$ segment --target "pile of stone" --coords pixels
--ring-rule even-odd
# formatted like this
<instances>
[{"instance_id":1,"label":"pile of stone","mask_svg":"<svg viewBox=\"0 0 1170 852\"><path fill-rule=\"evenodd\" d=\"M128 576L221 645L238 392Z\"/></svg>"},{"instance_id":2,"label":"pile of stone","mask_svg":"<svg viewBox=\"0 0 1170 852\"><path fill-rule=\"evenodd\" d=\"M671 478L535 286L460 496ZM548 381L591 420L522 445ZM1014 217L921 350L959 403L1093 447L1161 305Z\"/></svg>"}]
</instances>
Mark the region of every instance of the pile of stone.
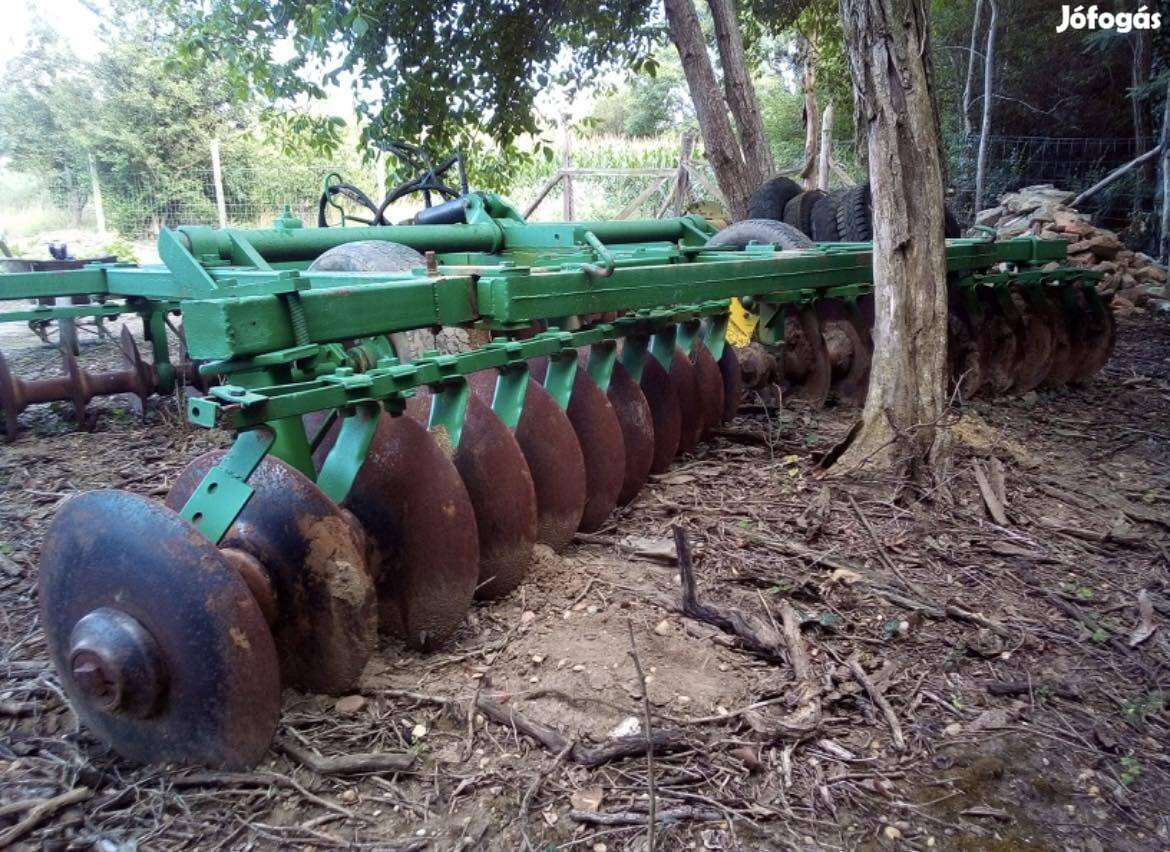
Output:
<instances>
[{"instance_id":1,"label":"pile of stone","mask_svg":"<svg viewBox=\"0 0 1170 852\"><path fill-rule=\"evenodd\" d=\"M1112 295L1115 313L1125 314L1154 300L1161 306L1170 296L1167 287L1167 269L1145 254L1128 249L1114 232L1093 226L1085 215L1068 206L1076 194L1046 184L1026 187L1001 197L996 206L978 213L974 223L995 228L1001 238L1031 235L1068 242L1069 264L1105 273L1097 288L1103 293Z\"/></svg>"}]
</instances>

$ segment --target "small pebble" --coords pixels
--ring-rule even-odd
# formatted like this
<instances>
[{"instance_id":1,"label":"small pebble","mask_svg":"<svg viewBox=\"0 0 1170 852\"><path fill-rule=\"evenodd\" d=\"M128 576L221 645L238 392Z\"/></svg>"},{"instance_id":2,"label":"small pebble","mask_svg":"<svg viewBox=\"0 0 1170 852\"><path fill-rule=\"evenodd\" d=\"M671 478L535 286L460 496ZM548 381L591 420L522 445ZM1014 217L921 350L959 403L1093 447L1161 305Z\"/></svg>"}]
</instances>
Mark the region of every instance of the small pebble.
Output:
<instances>
[{"instance_id":1,"label":"small pebble","mask_svg":"<svg viewBox=\"0 0 1170 852\"><path fill-rule=\"evenodd\" d=\"M353 716L359 713L366 707L367 701L363 696L357 694L344 696L338 699L335 704L335 711L341 715L348 716Z\"/></svg>"},{"instance_id":2,"label":"small pebble","mask_svg":"<svg viewBox=\"0 0 1170 852\"><path fill-rule=\"evenodd\" d=\"M540 664L544 661L544 657L538 654L532 656L531 659L534 664Z\"/></svg>"},{"instance_id":3,"label":"small pebble","mask_svg":"<svg viewBox=\"0 0 1170 852\"><path fill-rule=\"evenodd\" d=\"M347 788L338 795L339 800L345 803L351 803L356 802L358 797L356 791L351 788Z\"/></svg>"},{"instance_id":4,"label":"small pebble","mask_svg":"<svg viewBox=\"0 0 1170 852\"><path fill-rule=\"evenodd\" d=\"M585 667L581 664L577 664L572 667L572 672L585 672Z\"/></svg>"},{"instance_id":5,"label":"small pebble","mask_svg":"<svg viewBox=\"0 0 1170 852\"><path fill-rule=\"evenodd\" d=\"M670 622L666 619L662 619L654 628L654 632L660 636L666 636L670 631Z\"/></svg>"},{"instance_id":6,"label":"small pebble","mask_svg":"<svg viewBox=\"0 0 1170 852\"><path fill-rule=\"evenodd\" d=\"M598 607L595 605L591 605L587 607L586 612L589 614L596 614L598 611Z\"/></svg>"},{"instance_id":7,"label":"small pebble","mask_svg":"<svg viewBox=\"0 0 1170 852\"><path fill-rule=\"evenodd\" d=\"M530 610L525 610L520 617L520 623L523 625L527 625L536 620L536 614Z\"/></svg>"},{"instance_id":8,"label":"small pebble","mask_svg":"<svg viewBox=\"0 0 1170 852\"><path fill-rule=\"evenodd\" d=\"M692 699L688 696L684 695L678 695L676 698L677 702L680 704L686 705L690 703Z\"/></svg>"},{"instance_id":9,"label":"small pebble","mask_svg":"<svg viewBox=\"0 0 1170 852\"><path fill-rule=\"evenodd\" d=\"M413 741L417 741L425 737L428 732L427 727L420 723L414 726L411 731L411 736Z\"/></svg>"}]
</instances>

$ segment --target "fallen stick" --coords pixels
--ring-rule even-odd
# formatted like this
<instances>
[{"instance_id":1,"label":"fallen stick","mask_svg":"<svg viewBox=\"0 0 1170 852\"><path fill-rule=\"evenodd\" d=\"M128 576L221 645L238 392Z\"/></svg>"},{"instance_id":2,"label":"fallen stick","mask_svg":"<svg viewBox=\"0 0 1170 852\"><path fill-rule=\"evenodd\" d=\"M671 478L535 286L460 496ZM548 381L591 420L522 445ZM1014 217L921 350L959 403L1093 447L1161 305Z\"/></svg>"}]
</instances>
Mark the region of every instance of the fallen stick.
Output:
<instances>
[{"instance_id":1,"label":"fallen stick","mask_svg":"<svg viewBox=\"0 0 1170 852\"><path fill-rule=\"evenodd\" d=\"M747 715L752 728L773 738L805 739L819 728L821 719L820 690L805 648L798 615L786 599L780 599L781 633L757 618L738 609L722 610L701 603L698 598L689 544L681 527L673 526L682 590L682 604L668 606L687 617L713 625L737 637L745 647L773 662L787 661L792 668L797 685L796 709L781 720L773 721L753 712Z\"/></svg>"},{"instance_id":2,"label":"fallen stick","mask_svg":"<svg viewBox=\"0 0 1170 852\"><path fill-rule=\"evenodd\" d=\"M644 755L648 747L647 736L636 735L614 738L596 747L587 747L578 743L574 744L562 734L547 725L528 718L485 692L480 694L475 707L486 717L502 725L514 728L517 732L529 737L554 754L559 753L569 744L568 759L578 765L594 768L617 759ZM658 729L649 738L649 746L657 755L681 750L687 747L685 736L682 731L667 729ZM503 695L505 699L511 696Z\"/></svg>"},{"instance_id":3,"label":"fallen stick","mask_svg":"<svg viewBox=\"0 0 1170 852\"><path fill-rule=\"evenodd\" d=\"M1009 696L1030 695L1036 693L1047 693L1067 700L1078 701L1083 701L1083 696L1073 688L1065 685L1042 681L1031 682L1019 681L1004 682L998 681L992 681L985 684L985 688L989 694L999 696Z\"/></svg>"},{"instance_id":4,"label":"fallen stick","mask_svg":"<svg viewBox=\"0 0 1170 852\"><path fill-rule=\"evenodd\" d=\"M573 821L586 824L606 826L629 826L648 825L650 821L649 815L629 811L609 812L599 812L571 810L570 817ZM726 818L724 813L717 810L690 806L680 806L659 811L654 818L655 823L666 823L688 821L720 821Z\"/></svg>"},{"instance_id":5,"label":"fallen stick","mask_svg":"<svg viewBox=\"0 0 1170 852\"><path fill-rule=\"evenodd\" d=\"M93 793L89 787L79 787L54 797L41 800L31 806L24 818L0 834L0 848L6 848L30 832L58 811L91 798Z\"/></svg>"},{"instance_id":6,"label":"fallen stick","mask_svg":"<svg viewBox=\"0 0 1170 852\"><path fill-rule=\"evenodd\" d=\"M538 773L526 791L522 799L520 807L520 823L521 835L525 848L531 852L533 847L527 833L529 808L532 799L537 793L547 777L553 773L564 761L567 755L572 748L574 744L571 740L557 755L548 769Z\"/></svg>"},{"instance_id":7,"label":"fallen stick","mask_svg":"<svg viewBox=\"0 0 1170 852\"><path fill-rule=\"evenodd\" d=\"M280 750L315 773L321 775L339 775L374 772L404 772L412 768L415 759L413 755L399 752L385 752L350 754L327 757L323 757L285 737L277 735L272 743Z\"/></svg>"},{"instance_id":8,"label":"fallen stick","mask_svg":"<svg viewBox=\"0 0 1170 852\"><path fill-rule=\"evenodd\" d=\"M647 846L649 852L655 852L655 815L657 803L655 785L655 768L653 759L652 736L652 715L650 706L646 679L637 653L632 622L627 618L627 624L630 642L630 655L638 678L642 699L646 744L648 800L649 808Z\"/></svg>"},{"instance_id":9,"label":"fallen stick","mask_svg":"<svg viewBox=\"0 0 1170 852\"><path fill-rule=\"evenodd\" d=\"M874 704L880 709L890 728L894 745L897 751L904 751L906 746L902 729L896 713L890 703L865 672L856 656L851 656L846 660L846 664L855 678L863 687Z\"/></svg>"}]
</instances>

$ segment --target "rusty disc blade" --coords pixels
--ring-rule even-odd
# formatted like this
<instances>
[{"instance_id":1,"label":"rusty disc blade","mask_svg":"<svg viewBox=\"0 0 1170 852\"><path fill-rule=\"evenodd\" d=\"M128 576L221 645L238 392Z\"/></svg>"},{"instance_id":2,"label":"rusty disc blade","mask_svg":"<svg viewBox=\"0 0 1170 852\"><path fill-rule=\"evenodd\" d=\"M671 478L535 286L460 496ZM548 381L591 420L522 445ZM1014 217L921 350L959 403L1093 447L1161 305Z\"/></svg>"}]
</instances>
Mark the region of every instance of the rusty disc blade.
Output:
<instances>
[{"instance_id":1,"label":"rusty disc blade","mask_svg":"<svg viewBox=\"0 0 1170 852\"><path fill-rule=\"evenodd\" d=\"M135 339L128 326L123 325L120 335L119 345L121 352L129 367L130 391L138 398L140 405L139 413L145 413L147 402L155 387L155 377L153 367L143 361Z\"/></svg>"},{"instance_id":2,"label":"rusty disc blade","mask_svg":"<svg viewBox=\"0 0 1170 852\"><path fill-rule=\"evenodd\" d=\"M473 598L479 575L478 536L474 512L466 489L454 464L424 427L409 417L383 414L362 465L343 506L359 519L373 549L369 563L376 582L381 628L400 635L409 646L428 650L448 640L462 622ZM340 426L335 422L313 456L319 467L336 441ZM324 416L306 418L311 434Z\"/></svg>"},{"instance_id":3,"label":"rusty disc blade","mask_svg":"<svg viewBox=\"0 0 1170 852\"><path fill-rule=\"evenodd\" d=\"M607 395L614 409L622 433L626 464L622 487L618 496L618 505L624 505L633 500L647 481L654 458L654 433L652 416L649 404L638 384L618 360L614 366Z\"/></svg>"},{"instance_id":4,"label":"rusty disc blade","mask_svg":"<svg viewBox=\"0 0 1170 852\"><path fill-rule=\"evenodd\" d=\"M534 545L537 539L537 508L533 481L521 449L510 431L485 403L472 393L469 397L459 445L453 454L453 461L465 486L475 513L480 553L479 580L476 596L484 599L502 596L517 587L524 579L532 562ZM407 414L425 425L430 409L430 393L424 388L408 401ZM440 446L450 454L450 442L445 433L432 433Z\"/></svg>"},{"instance_id":5,"label":"rusty disc blade","mask_svg":"<svg viewBox=\"0 0 1170 852\"><path fill-rule=\"evenodd\" d=\"M1015 330L1009 317L1005 315L990 288L982 287L977 289L983 312L979 325L979 333L985 337L980 346L981 356L986 354L986 360L980 360L984 375L983 396L999 396L1008 392L1014 384L1017 343Z\"/></svg>"},{"instance_id":6,"label":"rusty disc blade","mask_svg":"<svg viewBox=\"0 0 1170 852\"><path fill-rule=\"evenodd\" d=\"M674 386L679 402L680 420L679 443L677 452L679 455L693 451L697 445L706 419L696 370L681 347L675 346L669 374L669 382Z\"/></svg>"},{"instance_id":7,"label":"rusty disc blade","mask_svg":"<svg viewBox=\"0 0 1170 852\"><path fill-rule=\"evenodd\" d=\"M1055 351L1052 323L1045 300L1032 300L1017 287L1013 287L1011 295L1012 301L1020 318L1021 326L1016 335L1020 346L1016 369L1016 379L1012 389L1014 394L1028 393L1040 385L1049 373Z\"/></svg>"},{"instance_id":8,"label":"rusty disc blade","mask_svg":"<svg viewBox=\"0 0 1170 852\"><path fill-rule=\"evenodd\" d=\"M581 364L575 374L573 387L566 413L577 437L585 466L586 500L578 529L584 532L593 532L600 528L616 506L625 476L625 450L621 427L611 403ZM529 363L533 380L543 382L547 369L547 360L540 359Z\"/></svg>"},{"instance_id":9,"label":"rusty disc blade","mask_svg":"<svg viewBox=\"0 0 1170 852\"><path fill-rule=\"evenodd\" d=\"M957 386L960 399L971 399L984 387L985 373L983 366L986 362L986 355L981 347L984 342L979 321L969 310L962 297L963 289L952 284L948 288L948 356L952 385Z\"/></svg>"},{"instance_id":10,"label":"rusty disc blade","mask_svg":"<svg viewBox=\"0 0 1170 852\"><path fill-rule=\"evenodd\" d=\"M88 430L93 424L93 419L88 416L87 405L90 398L86 388L86 378L82 369L73 353L65 348L61 348L61 352L65 375L68 377L74 419L79 428Z\"/></svg>"},{"instance_id":11,"label":"rusty disc blade","mask_svg":"<svg viewBox=\"0 0 1170 852\"><path fill-rule=\"evenodd\" d=\"M669 375L653 355L647 355L644 360L643 373L639 385L650 408L654 432L654 454L650 473L661 473L668 469L679 449L682 424L679 395Z\"/></svg>"},{"instance_id":12,"label":"rusty disc blade","mask_svg":"<svg viewBox=\"0 0 1170 852\"><path fill-rule=\"evenodd\" d=\"M374 584L367 566L364 537L312 481L280 459L268 455L248 480L255 492L218 545L252 555L270 586L274 606L271 627L277 650L284 684L309 692L337 694L353 687L376 646L378 617ZM227 453L218 449L196 458L179 475L165 501L174 512L180 510L212 467Z\"/></svg>"},{"instance_id":13,"label":"rusty disc blade","mask_svg":"<svg viewBox=\"0 0 1170 852\"><path fill-rule=\"evenodd\" d=\"M803 399L816 408L822 407L826 401L831 384L831 364L816 311L810 304L786 307L786 334L784 363L785 367L785 377L789 382L785 392L794 398Z\"/></svg>"},{"instance_id":14,"label":"rusty disc blade","mask_svg":"<svg viewBox=\"0 0 1170 852\"><path fill-rule=\"evenodd\" d=\"M1045 294L1059 319L1057 334L1058 349L1062 338L1067 341L1067 349L1061 353L1064 357L1059 359L1055 358L1044 384L1051 387L1064 385L1072 381L1079 371L1089 349L1087 338L1088 332L1085 314L1076 304L1065 304L1063 290L1069 285L1060 285L1059 287L1045 288ZM1059 327L1063 328L1063 337Z\"/></svg>"},{"instance_id":15,"label":"rusty disc blade","mask_svg":"<svg viewBox=\"0 0 1170 852\"><path fill-rule=\"evenodd\" d=\"M529 380L522 412L513 434L528 465L535 492L537 512L537 541L559 551L568 546L581 521L586 501L586 471L581 448L571 422L552 397L536 380ZM472 391L484 402L490 402L494 394L496 374L490 370L467 376Z\"/></svg>"},{"instance_id":16,"label":"rusty disc blade","mask_svg":"<svg viewBox=\"0 0 1170 852\"><path fill-rule=\"evenodd\" d=\"M826 298L817 300L814 306L821 324L821 332L829 359L831 374L831 391L840 401L850 404L860 404L864 402L868 386L868 378L871 358L868 340L868 330L863 327L859 318L855 317L845 303L837 299Z\"/></svg>"},{"instance_id":17,"label":"rusty disc blade","mask_svg":"<svg viewBox=\"0 0 1170 852\"><path fill-rule=\"evenodd\" d=\"M18 415L22 408L22 401L20 397L20 387L7 362L2 353L0 353L0 409L3 409L6 438L8 442L15 441L18 434Z\"/></svg>"},{"instance_id":18,"label":"rusty disc blade","mask_svg":"<svg viewBox=\"0 0 1170 852\"><path fill-rule=\"evenodd\" d=\"M1076 300L1081 303L1085 319L1085 355L1070 380L1076 383L1084 382L1092 378L1107 362L1112 353L1116 340L1116 323L1109 305L1101 304L1096 310L1081 293Z\"/></svg>"},{"instance_id":19,"label":"rusty disc blade","mask_svg":"<svg viewBox=\"0 0 1170 852\"><path fill-rule=\"evenodd\" d=\"M707 346L700 340L696 340L689 358L695 371L700 393L700 399L703 409L703 420L700 438L705 440L722 421L724 398L723 381L720 369Z\"/></svg>"},{"instance_id":20,"label":"rusty disc blade","mask_svg":"<svg viewBox=\"0 0 1170 852\"><path fill-rule=\"evenodd\" d=\"M1039 294L1033 309L1042 311L1046 314L1052 335L1052 344L1053 352L1046 375L1041 382L1041 387L1048 388L1060 386L1067 381L1075 364L1072 360L1073 354L1073 346L1068 324L1064 316L1064 312L1057 300L1050 298L1045 290Z\"/></svg>"},{"instance_id":21,"label":"rusty disc blade","mask_svg":"<svg viewBox=\"0 0 1170 852\"><path fill-rule=\"evenodd\" d=\"M734 419L741 403L743 391L743 380L735 349L729 343L725 343L718 363L723 384L724 395L721 419L725 423Z\"/></svg>"},{"instance_id":22,"label":"rusty disc blade","mask_svg":"<svg viewBox=\"0 0 1170 852\"><path fill-rule=\"evenodd\" d=\"M146 764L180 763L243 770L254 767L264 755L277 725L280 708L280 674L275 644L260 608L245 583L212 543L173 511L144 497L121 491L91 491L72 498L61 507L47 533L42 551L38 581L40 613L51 659L72 706L83 724L127 759Z\"/></svg>"}]
</instances>

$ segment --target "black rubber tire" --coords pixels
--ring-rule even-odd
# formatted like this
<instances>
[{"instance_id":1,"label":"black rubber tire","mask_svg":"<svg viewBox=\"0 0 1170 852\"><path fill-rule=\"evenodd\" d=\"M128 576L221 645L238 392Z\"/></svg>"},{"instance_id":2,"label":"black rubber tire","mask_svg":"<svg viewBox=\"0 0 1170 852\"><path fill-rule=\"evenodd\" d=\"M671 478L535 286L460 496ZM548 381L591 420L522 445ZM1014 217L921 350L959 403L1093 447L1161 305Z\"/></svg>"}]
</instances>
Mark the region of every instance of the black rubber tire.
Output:
<instances>
[{"instance_id":1,"label":"black rubber tire","mask_svg":"<svg viewBox=\"0 0 1170 852\"><path fill-rule=\"evenodd\" d=\"M783 219L784 222L796 228L812 239L812 216L816 203L827 195L822 190L814 190L803 192L791 199L786 206Z\"/></svg>"},{"instance_id":2,"label":"black rubber tire","mask_svg":"<svg viewBox=\"0 0 1170 852\"><path fill-rule=\"evenodd\" d=\"M838 190L818 198L813 207L811 218L811 236L815 242L840 242L841 238L837 223L836 213L837 207L842 191Z\"/></svg>"},{"instance_id":3,"label":"black rubber tire","mask_svg":"<svg viewBox=\"0 0 1170 852\"><path fill-rule=\"evenodd\" d=\"M787 177L774 177L761 184L748 198L748 220L757 219L783 220L785 208L789 201L801 192L800 186Z\"/></svg>"},{"instance_id":4,"label":"black rubber tire","mask_svg":"<svg viewBox=\"0 0 1170 852\"><path fill-rule=\"evenodd\" d=\"M841 240L848 242L867 242L872 240L872 230L870 192L870 184L866 182L843 191L836 205L836 216L838 232Z\"/></svg>"},{"instance_id":5,"label":"black rubber tire","mask_svg":"<svg viewBox=\"0 0 1170 852\"><path fill-rule=\"evenodd\" d=\"M374 240L361 240L340 245L328 250L315 259L307 271L368 272L405 272L417 267L425 267L425 257L413 248L397 243Z\"/></svg>"},{"instance_id":6,"label":"black rubber tire","mask_svg":"<svg viewBox=\"0 0 1170 852\"><path fill-rule=\"evenodd\" d=\"M784 250L791 249L810 249L814 247L812 240L795 228L783 222L769 219L746 219L732 224L718 232L708 240L707 246L732 246L742 249L752 242L762 245L774 245Z\"/></svg>"},{"instance_id":7,"label":"black rubber tire","mask_svg":"<svg viewBox=\"0 0 1170 852\"><path fill-rule=\"evenodd\" d=\"M307 271L362 272L406 272L426 265L425 257L413 248L399 243L374 240L362 240L342 244L326 251L314 260ZM405 361L414 360L424 352L436 349L446 352L452 347L443 344L442 337L449 332L467 333L459 329L445 329L437 336L427 329L419 329L393 334L390 338L399 359ZM462 351L469 346L454 347L454 351Z\"/></svg>"}]
</instances>

